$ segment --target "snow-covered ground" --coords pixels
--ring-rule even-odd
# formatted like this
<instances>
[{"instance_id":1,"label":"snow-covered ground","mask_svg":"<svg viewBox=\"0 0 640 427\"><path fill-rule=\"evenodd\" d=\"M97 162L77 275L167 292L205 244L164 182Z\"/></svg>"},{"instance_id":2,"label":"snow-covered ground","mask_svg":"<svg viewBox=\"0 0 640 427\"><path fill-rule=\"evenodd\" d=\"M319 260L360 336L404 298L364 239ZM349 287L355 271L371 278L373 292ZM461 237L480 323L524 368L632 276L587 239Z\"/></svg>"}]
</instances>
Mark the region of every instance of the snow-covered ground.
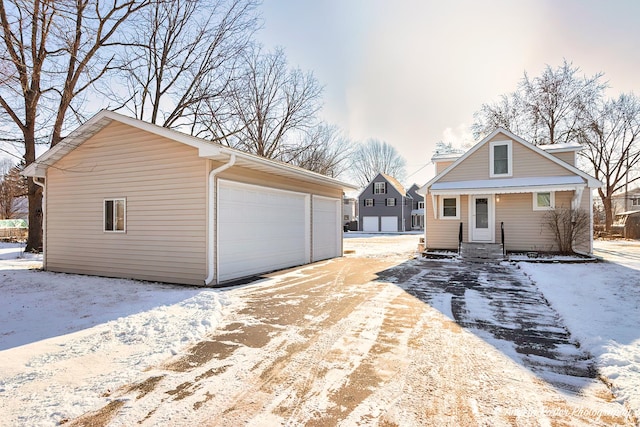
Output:
<instances>
[{"instance_id":1,"label":"snow-covered ground","mask_svg":"<svg viewBox=\"0 0 640 427\"><path fill-rule=\"evenodd\" d=\"M37 271L41 264L40 257L22 254L20 245L0 244L0 425L55 425L103 407L107 395L127 384L139 384L149 377L159 365L171 358L187 355L191 344L203 340L242 308L248 295L269 291L270 287L304 276L298 269L248 287L220 290L203 289ZM621 263L565 264L518 264L520 269L539 287L584 349L594 355L601 373L610 381L617 399L638 415L640 410L640 244L613 242L598 242L598 254L612 258ZM352 251L347 257L363 257L406 264L412 281L420 277L421 261L407 261L416 251L419 235L396 235L345 233L345 250ZM494 340L485 352L487 367L498 364L510 375L516 375L514 370L504 365L504 354L510 355L512 348L501 348ZM532 397L538 392L535 384L521 383L519 390L529 390ZM248 360L256 362L255 357L272 357L247 347L242 352L255 352ZM378 313L376 307L363 314L363 320ZM113 420L114 425L127 425L125 419ZM518 373L518 381L525 381L526 375ZM392 281L401 286L402 275ZM183 381L176 375L176 385ZM139 418L145 418L144 407ZM336 365L334 373L342 369Z\"/></svg>"},{"instance_id":2,"label":"snow-covered ground","mask_svg":"<svg viewBox=\"0 0 640 427\"><path fill-rule=\"evenodd\" d=\"M640 241L615 240L611 241L600 240L595 242L594 254L604 258L606 262L580 264L541 264L519 263L520 269L534 281L554 308L559 312L573 336L578 339L582 347L595 357L600 372L611 384L616 397L635 413L636 417L640 417Z\"/></svg>"}]
</instances>

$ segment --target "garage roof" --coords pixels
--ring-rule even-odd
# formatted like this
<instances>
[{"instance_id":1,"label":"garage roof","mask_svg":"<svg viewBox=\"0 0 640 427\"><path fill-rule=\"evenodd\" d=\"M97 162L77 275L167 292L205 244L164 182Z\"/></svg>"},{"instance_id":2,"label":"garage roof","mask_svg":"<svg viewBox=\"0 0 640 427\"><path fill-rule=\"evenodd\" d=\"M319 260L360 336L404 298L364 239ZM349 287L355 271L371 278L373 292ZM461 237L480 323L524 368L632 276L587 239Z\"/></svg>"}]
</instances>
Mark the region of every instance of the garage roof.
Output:
<instances>
[{"instance_id":1,"label":"garage roof","mask_svg":"<svg viewBox=\"0 0 640 427\"><path fill-rule=\"evenodd\" d=\"M343 189L343 191L356 189L356 186L295 166L282 162L262 157L244 152L174 130L162 127L106 110L102 110L82 125L72 132L59 143L37 158L35 162L26 167L23 172L24 176L39 177L45 177L47 169L109 124L115 121L191 146L198 149L200 157L221 161L227 161L233 153L236 157L236 165L263 172Z\"/></svg>"}]
</instances>

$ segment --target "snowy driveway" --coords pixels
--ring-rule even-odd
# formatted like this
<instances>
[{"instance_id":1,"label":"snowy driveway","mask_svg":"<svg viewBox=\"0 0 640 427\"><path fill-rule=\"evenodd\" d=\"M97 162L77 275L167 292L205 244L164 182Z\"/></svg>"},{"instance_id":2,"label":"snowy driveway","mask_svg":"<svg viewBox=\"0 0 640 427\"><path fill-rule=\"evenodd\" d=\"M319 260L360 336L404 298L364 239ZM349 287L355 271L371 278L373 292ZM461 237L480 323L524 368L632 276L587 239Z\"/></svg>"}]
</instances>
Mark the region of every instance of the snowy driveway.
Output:
<instances>
[{"instance_id":1,"label":"snowy driveway","mask_svg":"<svg viewBox=\"0 0 640 427\"><path fill-rule=\"evenodd\" d=\"M134 336L109 333L103 324L81 331L81 338L92 345L70 349L73 340L58 336L45 346L36 342L0 352L11 364L11 376L0 376L0 414L9 425L55 425L67 419L66 425L154 425L269 426L273 425L346 426L383 425L415 426L436 425L634 425L624 407L615 401L608 388L593 376L593 361L575 345L556 313L528 278L513 266L467 265L457 262L437 262L411 258L411 250L417 246L417 236L349 236L344 248L356 250L354 255L275 274L256 283L214 293L188 290L183 303L162 306L163 322L157 322L153 309L138 313ZM172 328L192 328L194 324L180 317L186 308L194 310L193 298L221 301L215 318L197 325L215 324L199 339L179 349L173 341L166 344L173 352L158 360L163 342L156 338L151 360L124 357L132 353L121 344L110 344L126 336L128 342L139 347L146 345L144 325L163 330L162 323L173 322ZM17 281L45 275L48 280L81 276L7 273L4 277ZM109 323L111 331L123 321L119 319ZM120 283L102 279L105 287ZM128 378L114 386L113 378Z\"/></svg>"},{"instance_id":2,"label":"snowy driveway","mask_svg":"<svg viewBox=\"0 0 640 427\"><path fill-rule=\"evenodd\" d=\"M231 291L229 296L237 300L224 325L184 353L150 369L145 379L110 393L105 407L78 420L83 424L112 419L115 424L199 424L221 426L254 425L298 425L319 426L342 425L555 425L630 425L625 409L613 401L607 386L593 377L592 361L576 347L557 316L526 277L509 266L483 266L413 260L379 236L365 243L385 245L386 255L360 247L355 255L276 275L267 280ZM362 241L347 241L347 246L357 246Z\"/></svg>"}]
</instances>

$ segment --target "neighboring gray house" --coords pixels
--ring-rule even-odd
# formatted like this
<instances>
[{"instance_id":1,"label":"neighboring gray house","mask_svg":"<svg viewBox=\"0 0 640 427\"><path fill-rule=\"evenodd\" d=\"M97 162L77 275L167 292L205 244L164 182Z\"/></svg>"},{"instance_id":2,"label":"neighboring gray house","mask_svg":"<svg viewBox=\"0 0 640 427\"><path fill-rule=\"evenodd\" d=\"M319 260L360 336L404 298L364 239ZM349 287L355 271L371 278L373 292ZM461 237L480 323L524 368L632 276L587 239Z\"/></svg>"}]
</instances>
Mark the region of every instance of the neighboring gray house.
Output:
<instances>
[{"instance_id":1,"label":"neighboring gray house","mask_svg":"<svg viewBox=\"0 0 640 427\"><path fill-rule=\"evenodd\" d=\"M394 178L380 172L364 189L359 196L358 212L359 218L359 226L361 231L370 232L390 232L405 231L411 227L411 216L413 199L407 193L403 186Z\"/></svg>"},{"instance_id":2,"label":"neighboring gray house","mask_svg":"<svg viewBox=\"0 0 640 427\"><path fill-rule=\"evenodd\" d=\"M412 197L411 220L411 229L416 230L423 230L425 225L424 204L424 197L419 194L415 191L421 187L414 183L407 191L407 194Z\"/></svg>"}]
</instances>

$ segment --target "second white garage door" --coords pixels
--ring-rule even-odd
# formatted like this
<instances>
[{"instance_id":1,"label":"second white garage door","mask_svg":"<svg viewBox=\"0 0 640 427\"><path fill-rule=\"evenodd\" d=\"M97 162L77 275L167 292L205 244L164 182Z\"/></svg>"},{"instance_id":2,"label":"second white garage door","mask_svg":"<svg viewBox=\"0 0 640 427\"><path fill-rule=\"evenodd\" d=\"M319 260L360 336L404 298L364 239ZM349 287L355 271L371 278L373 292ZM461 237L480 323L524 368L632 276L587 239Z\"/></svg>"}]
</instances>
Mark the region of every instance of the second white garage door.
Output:
<instances>
[{"instance_id":1,"label":"second white garage door","mask_svg":"<svg viewBox=\"0 0 640 427\"><path fill-rule=\"evenodd\" d=\"M379 230L379 225L378 217L376 216L364 216L363 218L362 231L367 232L378 232Z\"/></svg>"},{"instance_id":2,"label":"second white garage door","mask_svg":"<svg viewBox=\"0 0 640 427\"><path fill-rule=\"evenodd\" d=\"M382 216L381 218L380 216L381 222L381 231L384 232L397 232L398 230L398 217L396 216Z\"/></svg>"},{"instance_id":3,"label":"second white garage door","mask_svg":"<svg viewBox=\"0 0 640 427\"><path fill-rule=\"evenodd\" d=\"M342 244L341 209L341 200L318 196L313 196L312 220L313 224L313 248L312 255L313 261L317 261L335 257L341 256Z\"/></svg>"},{"instance_id":4,"label":"second white garage door","mask_svg":"<svg viewBox=\"0 0 640 427\"><path fill-rule=\"evenodd\" d=\"M223 180L219 180L217 195L217 250L218 282L226 281L265 272L303 264L310 262L310 197L305 194L279 190L267 187L246 184Z\"/></svg>"}]
</instances>

